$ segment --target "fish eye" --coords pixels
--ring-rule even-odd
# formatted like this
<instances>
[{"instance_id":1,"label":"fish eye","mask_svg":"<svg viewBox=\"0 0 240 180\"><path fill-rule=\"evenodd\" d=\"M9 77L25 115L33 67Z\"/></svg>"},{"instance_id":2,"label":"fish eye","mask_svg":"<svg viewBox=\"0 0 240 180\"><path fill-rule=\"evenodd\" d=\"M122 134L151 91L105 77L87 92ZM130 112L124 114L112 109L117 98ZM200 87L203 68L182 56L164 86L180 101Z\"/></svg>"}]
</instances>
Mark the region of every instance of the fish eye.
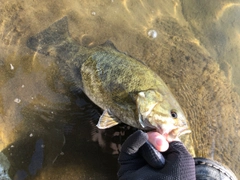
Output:
<instances>
[{"instance_id":1,"label":"fish eye","mask_svg":"<svg viewBox=\"0 0 240 180\"><path fill-rule=\"evenodd\" d=\"M175 119L177 118L177 112L175 110L171 110L171 112L170 112L172 117Z\"/></svg>"}]
</instances>

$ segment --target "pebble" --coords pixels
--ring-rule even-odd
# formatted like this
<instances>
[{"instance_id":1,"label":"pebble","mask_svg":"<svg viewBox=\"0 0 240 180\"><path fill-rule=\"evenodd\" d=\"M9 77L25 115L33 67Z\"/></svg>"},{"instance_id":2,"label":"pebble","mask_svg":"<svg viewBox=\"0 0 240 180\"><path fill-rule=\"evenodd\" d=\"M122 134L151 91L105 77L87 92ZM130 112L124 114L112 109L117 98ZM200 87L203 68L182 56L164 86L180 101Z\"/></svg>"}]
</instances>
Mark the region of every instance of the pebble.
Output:
<instances>
[{"instance_id":1,"label":"pebble","mask_svg":"<svg viewBox=\"0 0 240 180\"><path fill-rule=\"evenodd\" d=\"M17 98L13 100L15 101L13 102L17 103L20 103L22 101L18 98Z\"/></svg>"},{"instance_id":2,"label":"pebble","mask_svg":"<svg viewBox=\"0 0 240 180\"><path fill-rule=\"evenodd\" d=\"M11 63L10 65L10 69L13 70L14 70L14 67Z\"/></svg>"}]
</instances>

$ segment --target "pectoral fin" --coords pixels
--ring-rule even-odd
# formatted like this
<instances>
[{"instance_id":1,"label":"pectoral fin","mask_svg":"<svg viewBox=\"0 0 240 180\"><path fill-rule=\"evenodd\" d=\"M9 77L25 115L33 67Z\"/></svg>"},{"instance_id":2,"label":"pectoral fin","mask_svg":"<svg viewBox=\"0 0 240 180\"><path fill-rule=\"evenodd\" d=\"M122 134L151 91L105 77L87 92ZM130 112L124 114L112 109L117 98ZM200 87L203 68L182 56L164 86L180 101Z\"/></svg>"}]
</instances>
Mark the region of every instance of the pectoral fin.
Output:
<instances>
[{"instance_id":1,"label":"pectoral fin","mask_svg":"<svg viewBox=\"0 0 240 180\"><path fill-rule=\"evenodd\" d=\"M112 127L120 123L121 123L121 121L112 115L109 111L110 110L104 110L104 111L99 120L97 125L96 126L100 129L104 129Z\"/></svg>"}]
</instances>

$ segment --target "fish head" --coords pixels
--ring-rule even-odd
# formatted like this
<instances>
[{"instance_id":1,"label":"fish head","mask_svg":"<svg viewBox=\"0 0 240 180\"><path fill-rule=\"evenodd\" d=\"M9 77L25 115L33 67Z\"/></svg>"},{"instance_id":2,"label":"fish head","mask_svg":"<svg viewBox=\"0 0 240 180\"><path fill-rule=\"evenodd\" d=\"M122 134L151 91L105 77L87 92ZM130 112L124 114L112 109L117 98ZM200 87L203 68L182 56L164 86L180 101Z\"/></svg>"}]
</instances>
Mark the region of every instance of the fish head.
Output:
<instances>
[{"instance_id":1,"label":"fish head","mask_svg":"<svg viewBox=\"0 0 240 180\"><path fill-rule=\"evenodd\" d=\"M153 90L150 90L138 93L137 103L138 109L138 115L139 119L138 120L141 125L143 129L149 130L153 130L153 129L157 131L161 134L167 134L173 138L179 137L179 136L183 134L190 133L189 127L185 116L183 111L177 101L171 93L170 91L166 93L167 92L163 93Z\"/></svg>"}]
</instances>

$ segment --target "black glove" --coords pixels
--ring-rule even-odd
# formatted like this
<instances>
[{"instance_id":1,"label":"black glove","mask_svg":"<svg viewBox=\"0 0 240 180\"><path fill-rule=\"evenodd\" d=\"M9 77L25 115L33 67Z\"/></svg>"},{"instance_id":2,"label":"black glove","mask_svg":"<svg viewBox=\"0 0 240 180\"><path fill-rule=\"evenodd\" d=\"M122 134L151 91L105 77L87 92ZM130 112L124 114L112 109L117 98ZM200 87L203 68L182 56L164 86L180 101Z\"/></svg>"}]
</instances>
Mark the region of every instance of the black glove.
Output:
<instances>
[{"instance_id":1,"label":"black glove","mask_svg":"<svg viewBox=\"0 0 240 180\"><path fill-rule=\"evenodd\" d=\"M128 137L128 139L124 142L119 158L120 168L118 174L120 180L196 180L195 169L195 164L193 159L181 142L177 141L174 141L169 144L169 148L166 152L162 153L158 152L148 141L147 134L140 130Z\"/></svg>"}]
</instances>

